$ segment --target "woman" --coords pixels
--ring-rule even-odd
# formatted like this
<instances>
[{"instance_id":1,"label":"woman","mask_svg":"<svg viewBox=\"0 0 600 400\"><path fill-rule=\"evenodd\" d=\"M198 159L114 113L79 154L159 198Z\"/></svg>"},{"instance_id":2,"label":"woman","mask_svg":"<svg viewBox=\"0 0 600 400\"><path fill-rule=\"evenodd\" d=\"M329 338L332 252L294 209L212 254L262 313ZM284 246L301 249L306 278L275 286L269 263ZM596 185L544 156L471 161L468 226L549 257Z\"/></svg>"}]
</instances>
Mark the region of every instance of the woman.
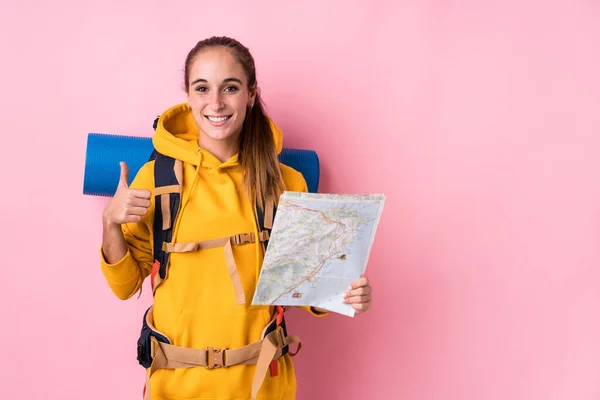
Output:
<instances>
[{"instance_id":1,"label":"woman","mask_svg":"<svg viewBox=\"0 0 600 400\"><path fill-rule=\"evenodd\" d=\"M104 210L101 268L112 291L121 299L128 299L141 289L144 279L150 275L154 294L154 303L145 318L155 336L150 343L154 363L148 370L145 397L149 399L295 399L296 381L289 348L298 338L282 335L281 308L250 305L258 278L266 239L259 215L269 218L269 210L284 189L292 191L308 191L305 181L299 172L278 163L278 154L282 148L282 133L265 115L258 91L254 61L247 48L231 38L214 37L200 42L188 54L185 64L184 81L189 103L173 106L159 118L153 140L156 151L175 160L177 183L172 192L180 191L179 211L172 227L172 238L165 248L169 253L169 263L155 262L153 238L153 217L159 206L168 220L171 210L155 187L154 160L144 164L129 187L126 164L121 163L121 178L116 193ZM371 289L365 276L353 283L344 300L361 313L371 305ZM327 311L310 307L300 307L316 316L323 316ZM232 240L243 236L251 239L244 241Z\"/></svg>"}]
</instances>

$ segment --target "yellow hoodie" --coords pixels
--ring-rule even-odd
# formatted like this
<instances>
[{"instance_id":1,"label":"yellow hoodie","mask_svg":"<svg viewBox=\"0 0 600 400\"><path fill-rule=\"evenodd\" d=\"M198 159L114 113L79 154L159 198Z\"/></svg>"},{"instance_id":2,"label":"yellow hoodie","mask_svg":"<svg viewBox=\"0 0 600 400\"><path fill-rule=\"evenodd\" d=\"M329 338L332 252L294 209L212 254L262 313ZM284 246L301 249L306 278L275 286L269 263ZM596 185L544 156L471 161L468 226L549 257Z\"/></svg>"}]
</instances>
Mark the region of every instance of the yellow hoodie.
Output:
<instances>
[{"instance_id":1,"label":"yellow hoodie","mask_svg":"<svg viewBox=\"0 0 600 400\"><path fill-rule=\"evenodd\" d=\"M154 327L168 337L173 345L203 349L207 347L235 349L260 340L262 331L273 316L273 307L251 305L264 252L260 243L233 246L233 253L245 295L246 303L238 305L222 247L192 252L171 254L168 278L157 287L154 297ZM159 120L153 140L156 149L166 155L183 161L182 207L175 225L177 242L194 242L231 236L239 233L252 232L258 237L254 207L244 195L242 171L237 154L223 163L198 145L198 129L187 104L181 104L168 109ZM209 370L203 367L179 369L159 369L151 376L151 400L216 399L250 399L251 389L255 365L237 365L230 367ZM154 193L150 209L141 222L121 225L129 249L123 259L114 264L108 264L101 253L101 269L111 289L118 298L126 300L135 294L151 271L153 260L152 238L154 203ZM279 373L273 378L268 372L257 398L276 400L295 399L296 381L291 356L287 354L277 360ZM130 187L154 191L153 161L149 161L140 169ZM281 164L286 189L292 191L307 191L307 185L300 172ZM282 150L282 132L272 123L277 152ZM323 315L308 307L301 307L318 316Z\"/></svg>"}]
</instances>

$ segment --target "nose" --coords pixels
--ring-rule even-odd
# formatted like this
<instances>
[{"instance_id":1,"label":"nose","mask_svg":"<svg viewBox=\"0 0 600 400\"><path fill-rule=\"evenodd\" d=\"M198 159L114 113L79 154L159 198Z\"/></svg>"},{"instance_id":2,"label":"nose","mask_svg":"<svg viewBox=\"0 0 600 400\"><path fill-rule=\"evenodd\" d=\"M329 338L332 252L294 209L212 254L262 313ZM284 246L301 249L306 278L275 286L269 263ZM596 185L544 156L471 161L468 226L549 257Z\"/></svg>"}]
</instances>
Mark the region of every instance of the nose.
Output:
<instances>
[{"instance_id":1,"label":"nose","mask_svg":"<svg viewBox=\"0 0 600 400\"><path fill-rule=\"evenodd\" d=\"M215 92L217 93L214 93L211 99L211 107L213 111L217 111L223 108L224 106L220 92Z\"/></svg>"}]
</instances>

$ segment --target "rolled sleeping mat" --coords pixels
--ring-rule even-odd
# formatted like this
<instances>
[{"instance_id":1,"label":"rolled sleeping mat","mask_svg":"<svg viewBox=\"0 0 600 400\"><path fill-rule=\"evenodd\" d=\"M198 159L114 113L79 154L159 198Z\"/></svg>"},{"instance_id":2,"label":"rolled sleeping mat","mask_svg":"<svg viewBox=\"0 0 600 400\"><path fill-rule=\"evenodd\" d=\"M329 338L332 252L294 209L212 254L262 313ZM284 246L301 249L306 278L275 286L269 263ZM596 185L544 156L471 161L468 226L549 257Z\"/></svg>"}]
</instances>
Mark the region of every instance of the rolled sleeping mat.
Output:
<instances>
[{"instance_id":1,"label":"rolled sleeping mat","mask_svg":"<svg viewBox=\"0 0 600 400\"><path fill-rule=\"evenodd\" d=\"M83 190L84 195L88 195L112 197L116 190L120 175L120 162L123 161L127 163L129 170L128 180L130 185L139 170L149 159L154 149L151 138L147 137L126 136L113 134L89 133L87 142ZM317 192L319 183L320 167L318 156L315 151L310 150L283 148L279 156L280 162L293 168L301 173L306 180L309 192Z\"/></svg>"}]
</instances>

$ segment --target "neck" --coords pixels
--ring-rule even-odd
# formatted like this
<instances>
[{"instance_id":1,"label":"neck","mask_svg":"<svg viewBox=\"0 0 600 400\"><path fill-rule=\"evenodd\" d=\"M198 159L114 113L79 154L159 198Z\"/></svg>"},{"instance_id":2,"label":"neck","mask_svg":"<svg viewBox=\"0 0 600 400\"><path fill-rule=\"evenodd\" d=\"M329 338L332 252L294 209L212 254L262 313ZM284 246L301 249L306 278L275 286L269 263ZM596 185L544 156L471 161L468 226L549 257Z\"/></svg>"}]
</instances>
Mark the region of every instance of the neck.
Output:
<instances>
[{"instance_id":1,"label":"neck","mask_svg":"<svg viewBox=\"0 0 600 400\"><path fill-rule=\"evenodd\" d=\"M233 138L226 140L214 140L207 137L201 134L199 140L199 146L209 152L222 162L224 162L228 160L235 155L238 151L239 143L238 138Z\"/></svg>"}]
</instances>

